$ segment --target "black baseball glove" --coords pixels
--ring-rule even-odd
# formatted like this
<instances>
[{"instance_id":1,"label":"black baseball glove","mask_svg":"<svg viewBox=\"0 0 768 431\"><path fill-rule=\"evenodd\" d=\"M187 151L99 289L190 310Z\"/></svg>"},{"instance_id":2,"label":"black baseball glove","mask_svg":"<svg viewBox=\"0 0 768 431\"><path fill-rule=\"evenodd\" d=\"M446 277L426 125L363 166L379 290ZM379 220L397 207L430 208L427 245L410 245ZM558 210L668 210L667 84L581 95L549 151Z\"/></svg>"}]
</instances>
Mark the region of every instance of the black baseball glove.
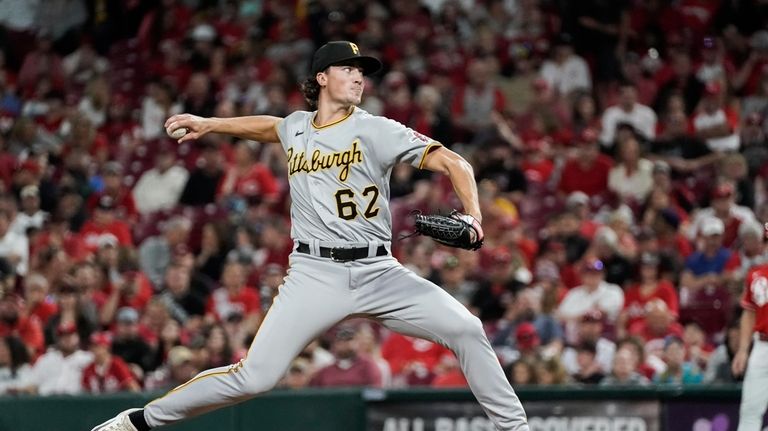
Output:
<instances>
[{"instance_id":1,"label":"black baseball glove","mask_svg":"<svg viewBox=\"0 0 768 431\"><path fill-rule=\"evenodd\" d=\"M452 247L461 248L469 250L476 250L480 248L483 242L483 233L479 223L472 216L466 215L455 210L448 215L434 214L426 215L419 213L415 213L415 230L414 234L421 234L432 238L439 243Z\"/></svg>"}]
</instances>

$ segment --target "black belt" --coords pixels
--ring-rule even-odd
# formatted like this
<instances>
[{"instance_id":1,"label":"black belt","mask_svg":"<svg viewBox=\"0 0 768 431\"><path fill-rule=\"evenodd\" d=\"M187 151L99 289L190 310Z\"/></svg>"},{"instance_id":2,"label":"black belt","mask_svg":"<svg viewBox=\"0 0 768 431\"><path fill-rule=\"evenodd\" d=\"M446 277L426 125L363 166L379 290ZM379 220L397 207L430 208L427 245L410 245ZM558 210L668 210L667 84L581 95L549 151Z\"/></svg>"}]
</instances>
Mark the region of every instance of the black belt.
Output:
<instances>
[{"instance_id":1,"label":"black belt","mask_svg":"<svg viewBox=\"0 0 768 431\"><path fill-rule=\"evenodd\" d=\"M339 262L346 262L369 257L369 247L351 248L336 247L338 248L319 247L320 256L326 258L330 258L334 261ZM310 254L310 245L300 241L295 251L306 254ZM376 256L384 256L388 254L386 247L384 245L380 245L376 251Z\"/></svg>"}]
</instances>

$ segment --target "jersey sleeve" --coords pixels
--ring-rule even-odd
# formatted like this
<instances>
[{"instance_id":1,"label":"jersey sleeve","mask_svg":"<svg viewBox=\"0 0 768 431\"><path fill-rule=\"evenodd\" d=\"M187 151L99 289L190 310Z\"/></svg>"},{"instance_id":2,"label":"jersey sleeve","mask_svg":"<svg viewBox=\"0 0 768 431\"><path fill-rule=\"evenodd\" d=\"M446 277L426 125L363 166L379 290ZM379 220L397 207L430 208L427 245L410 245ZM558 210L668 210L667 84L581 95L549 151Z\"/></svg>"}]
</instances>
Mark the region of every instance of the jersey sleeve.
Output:
<instances>
[{"instance_id":1,"label":"jersey sleeve","mask_svg":"<svg viewBox=\"0 0 768 431\"><path fill-rule=\"evenodd\" d=\"M754 270L750 270L745 279L745 284L742 295L741 299L740 304L744 309L749 310L755 310L759 307L755 303L753 299L752 290L752 284L756 274L756 270L752 269Z\"/></svg>"},{"instance_id":2,"label":"jersey sleeve","mask_svg":"<svg viewBox=\"0 0 768 431\"><path fill-rule=\"evenodd\" d=\"M296 111L279 120L274 126L278 136L278 138L285 152L289 146L289 128L293 128L297 125L300 124L306 113L305 111Z\"/></svg>"},{"instance_id":3,"label":"jersey sleeve","mask_svg":"<svg viewBox=\"0 0 768 431\"><path fill-rule=\"evenodd\" d=\"M425 156L434 149L442 146L442 144L396 121L389 119L381 119L379 123L371 130L376 130L378 140L381 141L375 147L382 163L386 165L393 165L397 163L408 163L417 168L422 168Z\"/></svg>"}]
</instances>

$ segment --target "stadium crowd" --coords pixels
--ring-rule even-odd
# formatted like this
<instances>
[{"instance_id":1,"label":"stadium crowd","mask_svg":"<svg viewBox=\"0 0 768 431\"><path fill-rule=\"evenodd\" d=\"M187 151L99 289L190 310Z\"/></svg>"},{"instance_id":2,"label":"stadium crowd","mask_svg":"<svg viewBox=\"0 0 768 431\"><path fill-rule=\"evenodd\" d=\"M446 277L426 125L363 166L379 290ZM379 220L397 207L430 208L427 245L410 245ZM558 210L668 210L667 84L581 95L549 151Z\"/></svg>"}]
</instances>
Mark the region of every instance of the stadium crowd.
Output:
<instances>
[{"instance_id":1,"label":"stadium crowd","mask_svg":"<svg viewBox=\"0 0 768 431\"><path fill-rule=\"evenodd\" d=\"M411 230L410 211L445 211L458 206L447 179L402 165L392 171L393 253L410 269L442 286L481 318L512 384L650 385L735 382L729 365L739 343L737 323L745 274L752 265L768 262L762 221L768 220L768 5L758 0L605 1L601 0L345 0L180 0L111 2L100 0L0 0L0 357L0 395L169 390L204 369L234 363L243 357L284 276L291 248L285 157L279 146L213 136L179 145L165 136L164 119L181 111L206 116L265 114L280 116L306 107L297 85L306 75L313 50L327 40L346 39L385 62L385 70L368 80L361 109L397 120L463 154L474 164L484 216L485 245L478 253L448 249L422 238L397 239ZM281 384L285 387L363 385L390 387L466 385L453 354L441 345L392 333L369 321L350 320L319 336L291 365Z\"/></svg>"}]
</instances>

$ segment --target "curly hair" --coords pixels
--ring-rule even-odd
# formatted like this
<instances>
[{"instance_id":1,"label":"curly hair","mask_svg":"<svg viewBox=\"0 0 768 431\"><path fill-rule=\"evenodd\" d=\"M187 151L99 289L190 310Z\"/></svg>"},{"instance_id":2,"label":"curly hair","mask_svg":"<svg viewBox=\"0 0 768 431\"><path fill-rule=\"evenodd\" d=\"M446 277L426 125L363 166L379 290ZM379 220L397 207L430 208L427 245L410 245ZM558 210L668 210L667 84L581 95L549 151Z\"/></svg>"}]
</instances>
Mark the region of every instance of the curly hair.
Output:
<instances>
[{"instance_id":1,"label":"curly hair","mask_svg":"<svg viewBox=\"0 0 768 431\"><path fill-rule=\"evenodd\" d=\"M307 77L305 81L301 83L300 89L305 99L309 106L311 110L317 109L317 105L321 87L317 81L315 76Z\"/></svg>"}]
</instances>

